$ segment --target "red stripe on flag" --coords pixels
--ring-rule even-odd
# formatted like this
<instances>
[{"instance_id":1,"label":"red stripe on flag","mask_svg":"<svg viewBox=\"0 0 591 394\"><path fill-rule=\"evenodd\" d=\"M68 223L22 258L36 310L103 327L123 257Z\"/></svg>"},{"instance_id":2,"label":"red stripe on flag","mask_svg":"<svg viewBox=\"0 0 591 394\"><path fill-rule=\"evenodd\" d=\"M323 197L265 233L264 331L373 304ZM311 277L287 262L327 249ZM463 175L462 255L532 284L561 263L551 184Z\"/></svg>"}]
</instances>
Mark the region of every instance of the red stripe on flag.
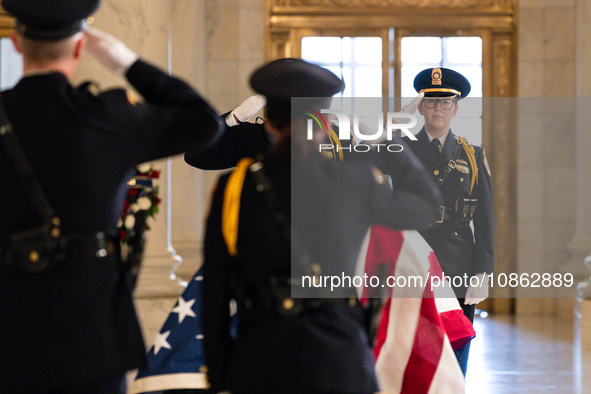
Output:
<instances>
[{"instance_id":1,"label":"red stripe on flag","mask_svg":"<svg viewBox=\"0 0 591 394\"><path fill-rule=\"evenodd\" d=\"M401 394L409 393L418 394L428 393L440 359L442 351L444 338L444 333L442 327L442 323L436 308L434 300L431 294L431 298L423 298L421 306L420 316L414 340L412 352L405 370L401 390Z\"/></svg>"},{"instance_id":2,"label":"red stripe on flag","mask_svg":"<svg viewBox=\"0 0 591 394\"><path fill-rule=\"evenodd\" d=\"M443 326L452 346L455 351L475 337L475 331L472 325L461 309L457 309L441 313L439 315L443 323Z\"/></svg>"},{"instance_id":3,"label":"red stripe on flag","mask_svg":"<svg viewBox=\"0 0 591 394\"><path fill-rule=\"evenodd\" d=\"M435 276L439 277L443 279L443 272L436 256L434 252L430 250L430 253L428 257L429 263L429 270L430 276Z\"/></svg>"},{"instance_id":4,"label":"red stripe on flag","mask_svg":"<svg viewBox=\"0 0 591 394\"><path fill-rule=\"evenodd\" d=\"M379 327L376 335L374 347L374 357L377 362L382 347L386 340L388 331L389 317L390 317L391 297L386 302L386 303L382 310L382 314Z\"/></svg>"},{"instance_id":5,"label":"red stripe on flag","mask_svg":"<svg viewBox=\"0 0 591 394\"><path fill-rule=\"evenodd\" d=\"M475 337L475 332L472 325L461 309L456 309L444 312L439 314L444 329L454 350L458 349ZM428 259L430 264L429 268L430 278L429 276L430 283L433 279L433 277L438 277L444 280L442 270L436 256L432 250ZM434 297L433 293L429 292L428 297ZM426 285L430 287L431 283Z\"/></svg>"}]
</instances>

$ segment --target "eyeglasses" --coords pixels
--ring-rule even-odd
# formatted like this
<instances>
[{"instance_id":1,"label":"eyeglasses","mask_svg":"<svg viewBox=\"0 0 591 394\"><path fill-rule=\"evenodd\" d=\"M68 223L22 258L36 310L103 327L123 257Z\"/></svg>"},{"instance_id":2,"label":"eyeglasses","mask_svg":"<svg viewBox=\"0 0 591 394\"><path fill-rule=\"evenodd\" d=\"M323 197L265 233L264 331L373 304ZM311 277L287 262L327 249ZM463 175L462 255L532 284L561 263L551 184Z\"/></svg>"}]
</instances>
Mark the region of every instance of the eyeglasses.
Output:
<instances>
[{"instance_id":1,"label":"eyeglasses","mask_svg":"<svg viewBox=\"0 0 591 394\"><path fill-rule=\"evenodd\" d=\"M436 107L437 103L439 103L441 108L444 110L448 110L452 109L455 103L455 100L451 99L443 99L423 98L422 102L425 108L432 109Z\"/></svg>"}]
</instances>

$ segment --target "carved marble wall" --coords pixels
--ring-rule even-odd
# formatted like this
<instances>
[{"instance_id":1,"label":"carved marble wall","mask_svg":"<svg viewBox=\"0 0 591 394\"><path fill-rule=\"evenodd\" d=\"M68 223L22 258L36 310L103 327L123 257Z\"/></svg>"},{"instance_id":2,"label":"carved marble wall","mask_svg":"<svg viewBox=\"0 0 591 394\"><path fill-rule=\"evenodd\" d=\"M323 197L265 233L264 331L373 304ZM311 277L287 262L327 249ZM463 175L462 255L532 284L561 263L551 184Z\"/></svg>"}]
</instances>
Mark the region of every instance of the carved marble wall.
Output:
<instances>
[{"instance_id":1,"label":"carved marble wall","mask_svg":"<svg viewBox=\"0 0 591 394\"><path fill-rule=\"evenodd\" d=\"M577 96L575 82L584 70L577 70L576 63L582 53L576 50L575 40L577 29L575 16L579 11L575 0L553 0L549 1L521 0L519 4L519 40L518 61L519 77L518 93L520 97L530 97L539 99L527 99L531 105L521 106L517 139L518 161L516 170L518 177L518 264L523 271L554 272L558 269L572 272L581 268L583 256L574 257L578 262L573 266L568 264L572 258L568 246L574 235L576 216L583 213L576 210L575 173L575 129L574 100L570 99ZM526 314L556 314L571 319L573 311L573 298L541 300L518 300L516 312ZM568 297L572 294L556 294ZM587 252L591 249L588 244Z\"/></svg>"},{"instance_id":2,"label":"carved marble wall","mask_svg":"<svg viewBox=\"0 0 591 394\"><path fill-rule=\"evenodd\" d=\"M194 20L184 22L201 26L203 37L202 58L198 66L203 76L202 91L219 113L225 113L237 106L245 99L255 93L249 88L248 79L252 71L264 62L264 3L258 0L203 0L197 17L189 16ZM197 174L198 178L192 178L192 185L179 185L178 191L173 191L174 196L183 206L173 205L173 244L185 261L179 271L179 275L185 278L193 273L201 262L201 252L204 224L209 208L209 198L220 172L216 171L202 172L183 164L183 172ZM172 48L188 48L183 41L173 40ZM186 200L198 202L187 207ZM184 0L187 4L193 0ZM190 41L190 36L184 39Z\"/></svg>"}]
</instances>

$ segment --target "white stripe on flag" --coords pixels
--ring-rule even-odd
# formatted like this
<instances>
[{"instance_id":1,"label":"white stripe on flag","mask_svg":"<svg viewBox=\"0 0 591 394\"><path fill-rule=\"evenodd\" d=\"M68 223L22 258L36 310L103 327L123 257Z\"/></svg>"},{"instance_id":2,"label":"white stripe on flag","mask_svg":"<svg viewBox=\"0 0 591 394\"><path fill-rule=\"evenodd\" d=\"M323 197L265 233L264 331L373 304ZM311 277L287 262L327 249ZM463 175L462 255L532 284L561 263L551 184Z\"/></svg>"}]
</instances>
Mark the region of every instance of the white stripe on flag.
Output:
<instances>
[{"instance_id":1,"label":"white stripe on flag","mask_svg":"<svg viewBox=\"0 0 591 394\"><path fill-rule=\"evenodd\" d=\"M178 373L174 374L160 375L144 377L134 381L128 391L128 394L137 394L155 391L177 389L186 389L190 388L201 389L205 389L209 387L205 373Z\"/></svg>"},{"instance_id":2,"label":"white stripe on flag","mask_svg":"<svg viewBox=\"0 0 591 394\"><path fill-rule=\"evenodd\" d=\"M392 299L390 311L390 320L388 326L386 340L382 347L376 363L376 371L379 383L380 389L387 392L400 393L402 386L406 366L411 355L420 313L422 298L400 298L396 297Z\"/></svg>"},{"instance_id":3,"label":"white stripe on flag","mask_svg":"<svg viewBox=\"0 0 591 394\"><path fill-rule=\"evenodd\" d=\"M461 309L457 300L454 295L452 290L450 289L451 295L446 293L445 298L437 297L435 298L435 302L437 309L440 314L450 311Z\"/></svg>"},{"instance_id":4,"label":"white stripe on flag","mask_svg":"<svg viewBox=\"0 0 591 394\"><path fill-rule=\"evenodd\" d=\"M461 394L465 392L464 378L458 362L448 339L444 340L442 352L439 362L428 393L431 394Z\"/></svg>"},{"instance_id":5,"label":"white stripe on flag","mask_svg":"<svg viewBox=\"0 0 591 394\"><path fill-rule=\"evenodd\" d=\"M376 371L381 390L394 393L400 393L404 382L405 373L410 360L417 333L425 288L410 285L406 287L392 287L392 298L390 307L386 338L376 362ZM424 239L415 231L403 231L404 239L395 268L395 276L400 277L406 276L407 281L413 276L419 276L424 279L428 278L430 266L429 256L433 252ZM444 335L440 356L428 392L438 394L456 394L465 393L464 380L447 335ZM434 302L438 314L445 313L454 313L461 310L451 288L448 287L434 290L438 297L425 302ZM429 281L422 284L429 286ZM432 376L425 376L426 380Z\"/></svg>"}]
</instances>

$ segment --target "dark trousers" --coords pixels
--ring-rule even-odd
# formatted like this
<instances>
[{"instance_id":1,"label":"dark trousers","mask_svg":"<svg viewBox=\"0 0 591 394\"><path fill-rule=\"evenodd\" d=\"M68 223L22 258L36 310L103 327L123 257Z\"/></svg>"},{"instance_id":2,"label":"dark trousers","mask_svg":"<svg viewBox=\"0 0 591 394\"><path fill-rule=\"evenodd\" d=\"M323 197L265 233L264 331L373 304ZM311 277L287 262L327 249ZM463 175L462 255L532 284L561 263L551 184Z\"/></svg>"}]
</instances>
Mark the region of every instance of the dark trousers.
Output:
<instances>
[{"instance_id":1,"label":"dark trousers","mask_svg":"<svg viewBox=\"0 0 591 394\"><path fill-rule=\"evenodd\" d=\"M464 376L466 376L470 345L471 341L470 341L458 349L454 351L455 354L461 369ZM459 298L458 300L465 316L473 323L475 310L475 305L464 305L464 298Z\"/></svg>"}]
</instances>

